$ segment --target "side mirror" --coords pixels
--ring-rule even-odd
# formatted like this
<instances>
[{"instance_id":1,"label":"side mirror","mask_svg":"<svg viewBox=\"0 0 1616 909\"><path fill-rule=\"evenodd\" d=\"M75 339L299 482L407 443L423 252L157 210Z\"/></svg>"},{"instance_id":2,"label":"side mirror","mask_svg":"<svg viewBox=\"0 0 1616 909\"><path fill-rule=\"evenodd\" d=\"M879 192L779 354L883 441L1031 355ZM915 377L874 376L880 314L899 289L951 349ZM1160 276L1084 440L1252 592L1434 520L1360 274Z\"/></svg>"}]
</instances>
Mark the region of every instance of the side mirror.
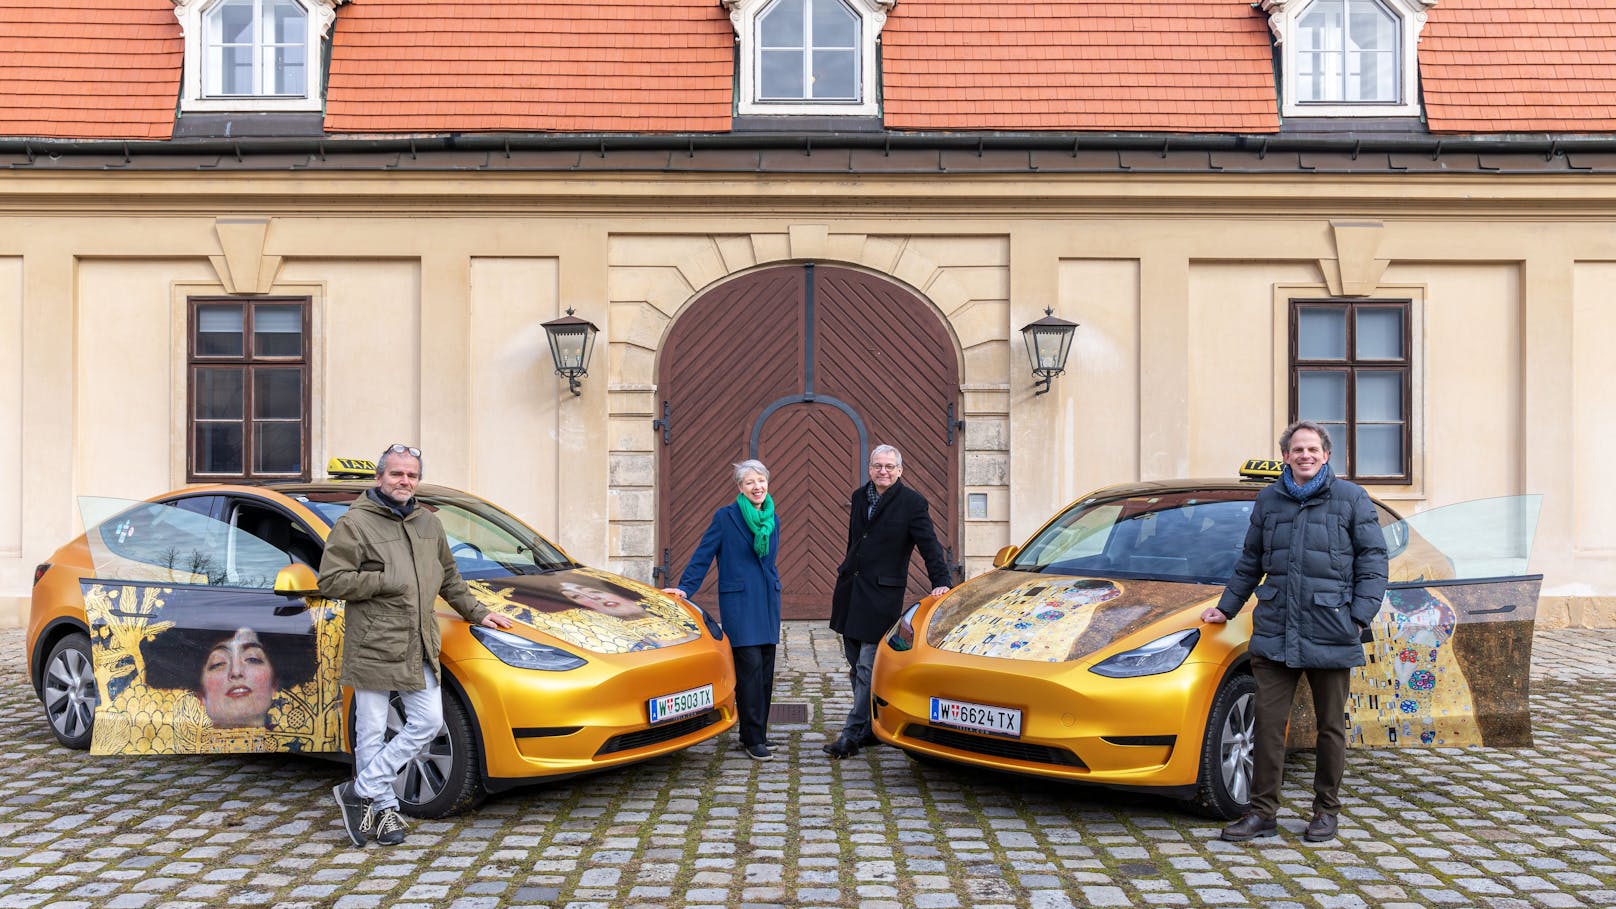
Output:
<instances>
[{"instance_id":1,"label":"side mirror","mask_svg":"<svg viewBox=\"0 0 1616 909\"><path fill-rule=\"evenodd\" d=\"M318 593L317 577L313 569L307 565L300 563L292 563L280 569L277 573L274 584L274 592L287 597L298 597L314 595Z\"/></svg>"},{"instance_id":2,"label":"side mirror","mask_svg":"<svg viewBox=\"0 0 1616 909\"><path fill-rule=\"evenodd\" d=\"M992 563L994 568L1002 568L1010 564L1018 554L1020 550L1018 546L1012 544L1001 548L996 554Z\"/></svg>"}]
</instances>

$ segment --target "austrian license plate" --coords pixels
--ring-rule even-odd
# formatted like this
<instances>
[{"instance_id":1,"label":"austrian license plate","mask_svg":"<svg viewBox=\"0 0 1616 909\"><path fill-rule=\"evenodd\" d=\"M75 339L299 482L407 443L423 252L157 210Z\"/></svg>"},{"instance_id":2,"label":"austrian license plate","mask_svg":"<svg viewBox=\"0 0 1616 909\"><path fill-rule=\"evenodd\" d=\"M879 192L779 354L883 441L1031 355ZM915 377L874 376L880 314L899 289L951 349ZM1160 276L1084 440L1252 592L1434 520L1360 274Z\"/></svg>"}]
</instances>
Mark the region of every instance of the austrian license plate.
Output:
<instances>
[{"instance_id":1,"label":"austrian license plate","mask_svg":"<svg viewBox=\"0 0 1616 909\"><path fill-rule=\"evenodd\" d=\"M655 724L701 712L710 709L714 706L713 685L705 685L693 689L649 699L648 708L650 724Z\"/></svg>"},{"instance_id":2,"label":"austrian license plate","mask_svg":"<svg viewBox=\"0 0 1616 909\"><path fill-rule=\"evenodd\" d=\"M1021 710L952 700L933 696L930 700L930 723L944 725L1002 736L1017 737L1021 735L1022 714Z\"/></svg>"}]
</instances>

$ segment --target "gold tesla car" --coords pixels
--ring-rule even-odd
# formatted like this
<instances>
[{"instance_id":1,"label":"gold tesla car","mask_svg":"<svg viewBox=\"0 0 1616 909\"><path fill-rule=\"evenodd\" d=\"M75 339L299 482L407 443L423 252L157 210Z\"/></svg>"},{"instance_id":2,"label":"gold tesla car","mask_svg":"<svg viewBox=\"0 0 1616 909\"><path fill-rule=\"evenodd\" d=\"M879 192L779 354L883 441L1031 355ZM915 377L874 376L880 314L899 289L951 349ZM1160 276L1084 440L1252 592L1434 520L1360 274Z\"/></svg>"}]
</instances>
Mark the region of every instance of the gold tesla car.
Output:
<instances>
[{"instance_id":1,"label":"gold tesla car","mask_svg":"<svg viewBox=\"0 0 1616 909\"><path fill-rule=\"evenodd\" d=\"M336 520L372 482L367 478L267 486L191 486L146 501L82 500L86 532L36 569L27 639L29 673L51 729L61 744L102 754L297 752L346 759L351 748L349 693L339 685L344 604L319 598L314 577L326 538ZM442 487L421 485L417 499L440 518L462 575L479 601L517 622L508 632L468 624L439 599L445 724L438 738L399 776L398 794L406 812L427 818L450 814L510 786L611 768L675 751L719 735L735 723L733 662L721 628L706 612L637 582L581 565L513 516L479 497ZM332 469L369 477L371 463L337 460ZM403 725L397 697L389 726Z\"/></svg>"},{"instance_id":2,"label":"gold tesla car","mask_svg":"<svg viewBox=\"0 0 1616 909\"><path fill-rule=\"evenodd\" d=\"M1214 817L1237 818L1249 804L1255 683L1248 667L1251 608L1226 625L1203 625L1198 614L1218 598L1240 552L1256 494L1278 464L1248 461L1248 479L1142 483L1101 489L1064 509L1020 547L1005 547L991 570L944 595L911 605L879 649L871 685L875 736L924 761L945 761L1061 780L1156 792L1189 800ZM1388 545L1391 582L1366 646L1367 665L1353 672L1348 745L1374 747L1530 744L1528 670L1540 575L1527 574L1526 563L1540 500L1525 495L1466 503L1403 518L1377 502ZM1312 718L1299 714L1289 731L1292 748L1311 746Z\"/></svg>"}]
</instances>

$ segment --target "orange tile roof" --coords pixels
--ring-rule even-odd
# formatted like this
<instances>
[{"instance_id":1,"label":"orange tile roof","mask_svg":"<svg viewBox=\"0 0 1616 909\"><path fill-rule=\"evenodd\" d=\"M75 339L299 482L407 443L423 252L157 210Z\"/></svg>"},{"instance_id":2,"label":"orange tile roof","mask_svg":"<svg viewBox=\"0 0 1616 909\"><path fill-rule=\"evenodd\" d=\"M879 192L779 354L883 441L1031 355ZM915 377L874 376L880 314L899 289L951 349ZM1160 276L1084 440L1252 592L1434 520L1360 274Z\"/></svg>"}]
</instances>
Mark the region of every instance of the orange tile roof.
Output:
<instances>
[{"instance_id":1,"label":"orange tile roof","mask_svg":"<svg viewBox=\"0 0 1616 909\"><path fill-rule=\"evenodd\" d=\"M628 132L727 131L731 126L734 31L718 0L539 0L482 0L448 3L439 0L369 0L340 7L334 33L325 122L329 132L592 131Z\"/></svg>"},{"instance_id":2,"label":"orange tile roof","mask_svg":"<svg viewBox=\"0 0 1616 909\"><path fill-rule=\"evenodd\" d=\"M980 2L976 0L901 0L882 32L885 121L890 128L1274 133L1279 125L1266 15L1242 0L1150 0L1146 2Z\"/></svg>"},{"instance_id":3,"label":"orange tile roof","mask_svg":"<svg viewBox=\"0 0 1616 909\"><path fill-rule=\"evenodd\" d=\"M1608 132L1616 129L1616 5L1609 0L1556 0L1552 4L1533 0L1443 0L1431 9L1419 50L1423 96L1429 126L1433 132Z\"/></svg>"},{"instance_id":4,"label":"orange tile roof","mask_svg":"<svg viewBox=\"0 0 1616 909\"><path fill-rule=\"evenodd\" d=\"M30 0L0 0L0 135L97 139L165 139L171 137L180 84L183 43L172 0L75 0L70 4L51 4Z\"/></svg>"}]
</instances>

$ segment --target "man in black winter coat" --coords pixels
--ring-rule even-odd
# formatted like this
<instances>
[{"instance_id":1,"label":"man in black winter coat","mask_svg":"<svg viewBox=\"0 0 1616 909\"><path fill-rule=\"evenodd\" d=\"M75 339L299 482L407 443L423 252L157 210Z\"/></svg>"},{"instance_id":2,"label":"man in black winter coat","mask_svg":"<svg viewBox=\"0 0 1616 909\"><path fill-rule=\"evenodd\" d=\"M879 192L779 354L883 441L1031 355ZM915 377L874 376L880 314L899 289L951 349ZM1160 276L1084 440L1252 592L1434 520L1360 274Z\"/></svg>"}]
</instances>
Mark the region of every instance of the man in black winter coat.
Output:
<instances>
[{"instance_id":1,"label":"man in black winter coat","mask_svg":"<svg viewBox=\"0 0 1616 909\"><path fill-rule=\"evenodd\" d=\"M870 481L852 493L847 551L840 565L832 601L831 629L842 635L853 693L853 706L838 738L821 749L833 758L849 757L875 741L870 730L870 680L878 643L898 619L905 606L904 597L911 554L918 546L935 596L948 592L950 579L944 551L937 539L925 497L900 483L902 471L901 453L888 444L872 449L869 459Z\"/></svg>"},{"instance_id":2,"label":"man in black winter coat","mask_svg":"<svg viewBox=\"0 0 1616 909\"><path fill-rule=\"evenodd\" d=\"M1218 625L1237 615L1252 592L1257 595L1249 651L1257 685L1250 812L1222 830L1222 840L1239 841L1275 836L1288 723L1299 679L1305 675L1312 691L1317 727L1315 795L1304 839L1317 843L1335 838L1340 808L1339 789L1345 768L1346 706L1351 669L1366 663L1361 636L1380 609L1387 582L1387 551L1374 504L1360 486L1334 477L1328 463L1331 443L1325 428L1303 420L1288 427L1279 440L1285 467L1280 478L1257 495L1241 555L1218 604L1203 611L1202 620Z\"/></svg>"}]
</instances>

